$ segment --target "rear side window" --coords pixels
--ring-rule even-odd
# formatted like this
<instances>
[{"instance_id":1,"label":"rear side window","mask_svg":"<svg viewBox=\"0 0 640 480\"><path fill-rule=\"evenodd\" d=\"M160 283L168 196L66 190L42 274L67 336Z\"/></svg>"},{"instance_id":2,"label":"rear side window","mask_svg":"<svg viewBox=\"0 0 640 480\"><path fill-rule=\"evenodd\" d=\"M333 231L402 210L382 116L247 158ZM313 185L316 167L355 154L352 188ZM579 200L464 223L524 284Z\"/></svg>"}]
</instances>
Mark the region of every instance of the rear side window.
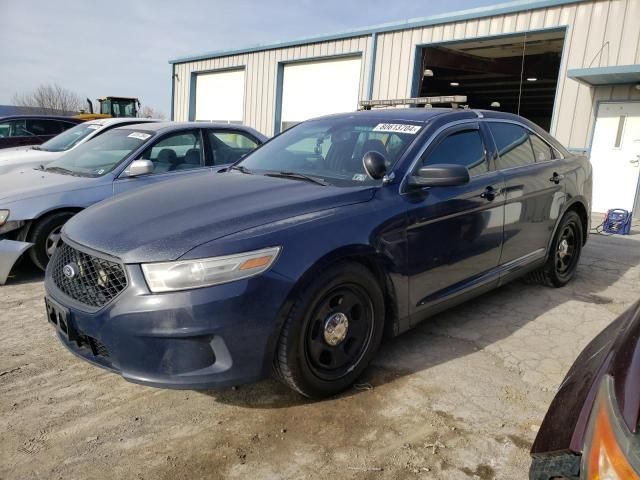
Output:
<instances>
[{"instance_id":1,"label":"rear side window","mask_svg":"<svg viewBox=\"0 0 640 480\"><path fill-rule=\"evenodd\" d=\"M242 133L233 131L223 131L207 130L211 156L213 160L213 165L220 165L234 163L257 147L258 145L254 139Z\"/></svg>"},{"instance_id":2,"label":"rear side window","mask_svg":"<svg viewBox=\"0 0 640 480\"><path fill-rule=\"evenodd\" d=\"M479 175L488 171L487 163L485 160L485 151L483 143L478 130L463 130L449 135L438 143L437 146L421 159L424 166L438 164L456 164L463 165L467 167L471 176Z\"/></svg>"},{"instance_id":3,"label":"rear side window","mask_svg":"<svg viewBox=\"0 0 640 480\"><path fill-rule=\"evenodd\" d=\"M529 165L535 163L535 159L529 138L528 131L522 127L514 124L505 123L489 122L489 127L495 141L499 156L498 165L498 169L504 169Z\"/></svg>"},{"instance_id":4,"label":"rear side window","mask_svg":"<svg viewBox=\"0 0 640 480\"><path fill-rule=\"evenodd\" d=\"M62 127L61 122L53 120L37 119L32 120L27 120L26 127L28 131L35 135L56 135L64 130Z\"/></svg>"},{"instance_id":5,"label":"rear side window","mask_svg":"<svg viewBox=\"0 0 640 480\"><path fill-rule=\"evenodd\" d=\"M536 162L542 162L551 160L554 158L553 151L552 147L551 147L539 137L535 134L531 133L529 135L534 153Z\"/></svg>"}]
</instances>

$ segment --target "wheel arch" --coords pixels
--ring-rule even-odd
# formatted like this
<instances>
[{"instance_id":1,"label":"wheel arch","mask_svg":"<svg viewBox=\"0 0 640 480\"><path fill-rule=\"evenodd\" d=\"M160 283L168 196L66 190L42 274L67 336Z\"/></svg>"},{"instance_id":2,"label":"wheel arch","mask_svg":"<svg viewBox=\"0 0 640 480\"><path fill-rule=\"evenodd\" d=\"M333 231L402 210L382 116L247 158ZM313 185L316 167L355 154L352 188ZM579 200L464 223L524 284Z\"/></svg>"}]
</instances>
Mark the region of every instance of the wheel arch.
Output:
<instances>
[{"instance_id":1,"label":"wheel arch","mask_svg":"<svg viewBox=\"0 0 640 480\"><path fill-rule=\"evenodd\" d=\"M32 228L35 224L52 215L60 213L72 213L74 215L85 209L81 207L74 207L70 206L68 207L58 207L47 210L42 212L37 216L30 220L28 222L25 226L21 236L25 240L30 237Z\"/></svg>"},{"instance_id":2,"label":"wheel arch","mask_svg":"<svg viewBox=\"0 0 640 480\"><path fill-rule=\"evenodd\" d=\"M386 267L390 261L372 247L367 245L347 245L327 253L310 265L298 279L284 301L278 312L276 324L270 339L266 353L265 366L270 368L273 362L278 341L285 321L299 293L316 277L318 273L334 265L345 262L351 262L358 263L369 270L378 283L382 291L385 311L384 317L384 336L388 337L396 335L399 330L399 320L397 296L396 289L389 275Z\"/></svg>"}]
</instances>

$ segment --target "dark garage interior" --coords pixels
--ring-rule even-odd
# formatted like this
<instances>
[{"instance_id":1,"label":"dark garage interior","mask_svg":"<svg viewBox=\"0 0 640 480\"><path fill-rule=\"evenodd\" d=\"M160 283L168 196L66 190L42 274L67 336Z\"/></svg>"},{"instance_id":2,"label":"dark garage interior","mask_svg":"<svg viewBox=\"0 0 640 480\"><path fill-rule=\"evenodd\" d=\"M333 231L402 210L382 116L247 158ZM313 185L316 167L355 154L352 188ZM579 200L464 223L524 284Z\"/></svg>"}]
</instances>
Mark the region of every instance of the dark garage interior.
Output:
<instances>
[{"instance_id":1,"label":"dark garage interior","mask_svg":"<svg viewBox=\"0 0 640 480\"><path fill-rule=\"evenodd\" d=\"M550 128L564 38L564 31L530 33L520 35L459 42L422 48L422 63L419 96L466 95L468 107L497 110L519 114L533 121L546 130Z\"/></svg>"}]
</instances>

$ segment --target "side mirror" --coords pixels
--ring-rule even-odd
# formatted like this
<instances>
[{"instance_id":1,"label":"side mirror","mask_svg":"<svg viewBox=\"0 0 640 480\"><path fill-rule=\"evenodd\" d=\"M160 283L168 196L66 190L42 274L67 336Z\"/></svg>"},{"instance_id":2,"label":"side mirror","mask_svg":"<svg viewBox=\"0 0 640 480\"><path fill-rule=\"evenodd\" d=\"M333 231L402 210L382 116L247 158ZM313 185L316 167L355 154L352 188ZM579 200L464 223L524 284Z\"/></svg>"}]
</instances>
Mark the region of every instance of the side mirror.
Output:
<instances>
[{"instance_id":1,"label":"side mirror","mask_svg":"<svg viewBox=\"0 0 640 480\"><path fill-rule=\"evenodd\" d=\"M424 187L449 186L457 186L467 184L470 180L470 176L467 167L455 164L437 164L422 167L418 170L417 175L410 176L408 180L410 186L419 188Z\"/></svg>"},{"instance_id":2,"label":"side mirror","mask_svg":"<svg viewBox=\"0 0 640 480\"><path fill-rule=\"evenodd\" d=\"M366 172L372 179L377 180L381 179L385 176L387 172L386 161L385 156L375 151L369 151L364 154L363 159L363 164Z\"/></svg>"},{"instance_id":3,"label":"side mirror","mask_svg":"<svg viewBox=\"0 0 640 480\"><path fill-rule=\"evenodd\" d=\"M154 167L153 163L149 160L136 160L131 163L126 171L128 177L135 177L148 174L153 173Z\"/></svg>"}]
</instances>

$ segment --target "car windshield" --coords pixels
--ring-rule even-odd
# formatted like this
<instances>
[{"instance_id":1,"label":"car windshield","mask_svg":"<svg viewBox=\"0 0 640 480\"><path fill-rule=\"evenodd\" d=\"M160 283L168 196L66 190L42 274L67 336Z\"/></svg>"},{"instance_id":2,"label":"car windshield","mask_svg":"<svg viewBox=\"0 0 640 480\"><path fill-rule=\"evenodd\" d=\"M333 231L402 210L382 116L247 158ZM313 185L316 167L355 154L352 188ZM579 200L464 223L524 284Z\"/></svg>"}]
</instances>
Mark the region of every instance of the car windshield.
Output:
<instances>
[{"instance_id":1,"label":"car windshield","mask_svg":"<svg viewBox=\"0 0 640 480\"><path fill-rule=\"evenodd\" d=\"M116 129L107 132L90 141L85 143L66 153L57 160L48 164L44 170L67 174L96 177L104 175L113 170L132 153L152 137L153 132L128 129Z\"/></svg>"},{"instance_id":2,"label":"car windshield","mask_svg":"<svg viewBox=\"0 0 640 480\"><path fill-rule=\"evenodd\" d=\"M310 176L335 186L346 186L379 184L380 180L374 180L366 174L362 160L365 153L372 151L380 153L386 158L387 170L390 170L403 153L416 137L421 128L421 124L404 121L396 121L384 122L372 119L360 119L356 116L343 118L328 118L304 122L290 129L247 156L239 163L245 173L286 173L291 179L300 179L300 175Z\"/></svg>"},{"instance_id":3,"label":"car windshield","mask_svg":"<svg viewBox=\"0 0 640 480\"><path fill-rule=\"evenodd\" d=\"M82 123L63 132L36 148L40 150L52 152L59 152L66 151L70 149L92 133L101 128L101 124L89 123Z\"/></svg>"}]
</instances>

